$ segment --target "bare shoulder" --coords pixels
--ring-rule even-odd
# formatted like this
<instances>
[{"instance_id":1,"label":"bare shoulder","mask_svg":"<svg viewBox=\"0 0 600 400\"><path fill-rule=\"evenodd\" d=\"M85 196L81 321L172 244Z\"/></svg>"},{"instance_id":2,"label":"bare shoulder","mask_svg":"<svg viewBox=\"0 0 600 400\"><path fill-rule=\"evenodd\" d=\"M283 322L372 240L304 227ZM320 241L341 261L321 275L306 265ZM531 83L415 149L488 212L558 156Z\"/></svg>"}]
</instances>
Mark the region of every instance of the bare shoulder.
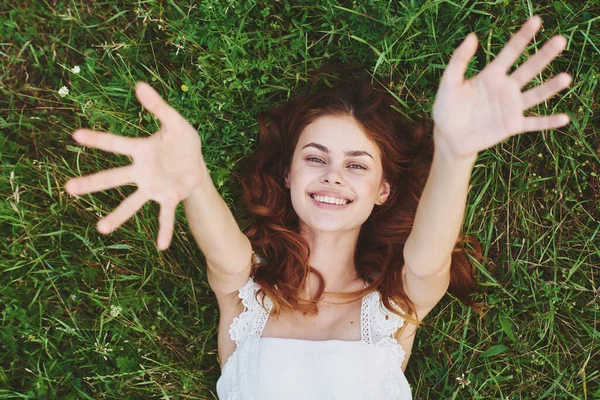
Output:
<instances>
[{"instance_id":1,"label":"bare shoulder","mask_svg":"<svg viewBox=\"0 0 600 400\"><path fill-rule=\"evenodd\" d=\"M404 359L401 366L403 371L405 371L408 362L411 355L412 349L418 328L416 325L409 321L405 320L404 324L401 331L400 335L398 338L398 342L401 346L404 351Z\"/></svg>"}]
</instances>

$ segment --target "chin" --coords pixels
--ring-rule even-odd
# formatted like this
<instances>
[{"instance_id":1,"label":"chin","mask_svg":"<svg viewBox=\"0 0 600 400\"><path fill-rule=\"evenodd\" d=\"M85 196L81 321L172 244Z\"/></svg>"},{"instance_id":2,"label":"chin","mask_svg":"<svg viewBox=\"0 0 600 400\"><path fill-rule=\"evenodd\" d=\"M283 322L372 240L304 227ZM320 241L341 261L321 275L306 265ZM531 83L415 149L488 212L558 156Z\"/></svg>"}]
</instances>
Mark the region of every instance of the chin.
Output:
<instances>
[{"instance_id":1,"label":"chin","mask_svg":"<svg viewBox=\"0 0 600 400\"><path fill-rule=\"evenodd\" d=\"M315 221L311 221L311 223L302 222L306 228L308 228L313 231L324 232L329 232L327 233L336 232L340 232L340 233L354 230L355 229L360 229L362 223L355 226L348 226L348 220L343 220L341 221L337 219L336 220L324 221L325 220Z\"/></svg>"}]
</instances>

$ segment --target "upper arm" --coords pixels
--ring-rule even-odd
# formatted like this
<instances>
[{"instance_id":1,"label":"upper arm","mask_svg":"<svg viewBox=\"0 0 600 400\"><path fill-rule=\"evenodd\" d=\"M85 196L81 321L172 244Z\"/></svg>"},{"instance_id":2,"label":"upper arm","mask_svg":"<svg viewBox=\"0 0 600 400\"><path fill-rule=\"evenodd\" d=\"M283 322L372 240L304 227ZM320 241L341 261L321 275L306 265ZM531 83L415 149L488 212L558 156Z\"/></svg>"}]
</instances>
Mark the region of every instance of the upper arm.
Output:
<instances>
[{"instance_id":1,"label":"upper arm","mask_svg":"<svg viewBox=\"0 0 600 400\"><path fill-rule=\"evenodd\" d=\"M406 265L402 268L404 291L414 304L418 318L422 320L444 296L449 286L450 280L450 261L445 266L435 273L430 275L422 275L414 274Z\"/></svg>"},{"instance_id":2,"label":"upper arm","mask_svg":"<svg viewBox=\"0 0 600 400\"><path fill-rule=\"evenodd\" d=\"M232 307L237 311L239 302L238 291L248 280L251 271L253 255L252 247L249 240L246 236L242 235L232 240L229 244L230 249L226 257L221 257L219 263L212 261L207 257L207 267L208 283L216 296L221 314L231 311Z\"/></svg>"},{"instance_id":3,"label":"upper arm","mask_svg":"<svg viewBox=\"0 0 600 400\"><path fill-rule=\"evenodd\" d=\"M217 268L213 267L209 264L207 267L208 281L211 288L216 296L220 312L221 319L231 316L236 316L240 314L243 309L238 293L240 288L246 284L250 275L252 263L251 254L249 254L247 264L244 269L236 273L225 272Z\"/></svg>"}]
</instances>

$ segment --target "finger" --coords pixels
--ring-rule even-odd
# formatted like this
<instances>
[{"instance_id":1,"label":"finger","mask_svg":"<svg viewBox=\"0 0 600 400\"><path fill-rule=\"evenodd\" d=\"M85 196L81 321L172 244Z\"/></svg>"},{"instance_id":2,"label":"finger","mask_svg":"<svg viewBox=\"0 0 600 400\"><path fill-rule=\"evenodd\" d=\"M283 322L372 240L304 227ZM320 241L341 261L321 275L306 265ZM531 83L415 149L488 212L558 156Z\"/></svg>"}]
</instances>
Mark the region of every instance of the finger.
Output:
<instances>
[{"instance_id":1,"label":"finger","mask_svg":"<svg viewBox=\"0 0 600 400\"><path fill-rule=\"evenodd\" d=\"M548 99L569 86L572 80L571 76L566 73L561 73L543 84L530 89L523 93L523 103L524 109L528 109Z\"/></svg>"},{"instance_id":2,"label":"finger","mask_svg":"<svg viewBox=\"0 0 600 400\"><path fill-rule=\"evenodd\" d=\"M510 78L517 82L517 83L521 89L534 78L538 74L555 58L563 51L568 41L562 36L555 36L543 46L541 50L529 59L510 75Z\"/></svg>"},{"instance_id":3,"label":"finger","mask_svg":"<svg viewBox=\"0 0 600 400\"><path fill-rule=\"evenodd\" d=\"M125 199L114 211L98 222L97 228L100 233L107 234L113 231L134 215L144 204L147 200L147 197L139 190L138 190Z\"/></svg>"},{"instance_id":4,"label":"finger","mask_svg":"<svg viewBox=\"0 0 600 400\"><path fill-rule=\"evenodd\" d=\"M523 132L529 132L540 131L544 130L553 129L567 125L571 119L565 114L559 114L557 115L537 117L525 117L524 122L524 127Z\"/></svg>"},{"instance_id":5,"label":"finger","mask_svg":"<svg viewBox=\"0 0 600 400\"><path fill-rule=\"evenodd\" d=\"M454 51L450 60L444 72L440 84L449 83L463 83L465 73L469 62L476 52L477 46L477 38L475 33L470 33Z\"/></svg>"},{"instance_id":6,"label":"finger","mask_svg":"<svg viewBox=\"0 0 600 400\"><path fill-rule=\"evenodd\" d=\"M490 64L494 69L498 69L506 73L512 66L523 52L528 44L539 29L541 25L541 18L538 16L533 16L522 27L509 41L494 60Z\"/></svg>"},{"instance_id":7,"label":"finger","mask_svg":"<svg viewBox=\"0 0 600 400\"><path fill-rule=\"evenodd\" d=\"M66 183L65 188L68 194L75 195L88 194L124 185L134 183L134 180L132 174L132 166L126 166L124 167L116 168L103 171L87 176L71 179Z\"/></svg>"},{"instance_id":8,"label":"finger","mask_svg":"<svg viewBox=\"0 0 600 400\"><path fill-rule=\"evenodd\" d=\"M168 205L163 203L160 208L159 219L159 233L157 243L159 250L165 250L169 247L172 237L174 227L175 211L176 206Z\"/></svg>"},{"instance_id":9,"label":"finger","mask_svg":"<svg viewBox=\"0 0 600 400\"><path fill-rule=\"evenodd\" d=\"M136 96L144 108L145 108L153 114L160 120L161 124L166 125L180 117L179 113L167 104L156 91L148 84L144 82L137 82L135 89Z\"/></svg>"},{"instance_id":10,"label":"finger","mask_svg":"<svg viewBox=\"0 0 600 400\"><path fill-rule=\"evenodd\" d=\"M101 132L87 129L79 129L73 132L72 136L75 141L85 146L96 148L113 153L131 156L138 145L140 139L136 138L131 138L120 136L105 132Z\"/></svg>"}]
</instances>

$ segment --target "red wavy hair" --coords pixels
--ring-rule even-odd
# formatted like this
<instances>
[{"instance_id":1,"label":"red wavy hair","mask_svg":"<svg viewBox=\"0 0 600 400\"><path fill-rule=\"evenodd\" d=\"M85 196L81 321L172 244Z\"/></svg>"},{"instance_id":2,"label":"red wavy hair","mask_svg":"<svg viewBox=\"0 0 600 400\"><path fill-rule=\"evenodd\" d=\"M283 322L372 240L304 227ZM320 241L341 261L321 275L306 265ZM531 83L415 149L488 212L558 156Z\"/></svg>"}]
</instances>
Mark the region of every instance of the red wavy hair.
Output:
<instances>
[{"instance_id":1,"label":"red wavy hair","mask_svg":"<svg viewBox=\"0 0 600 400\"><path fill-rule=\"evenodd\" d=\"M309 264L310 247L299 233L299 218L293 208L289 191L284 184L284 173L290 162L302 130L315 119L325 115L352 116L369 139L377 145L380 151L384 177L391 184L391 193L383 205L376 205L368 219L362 224L355 252L356 273L369 285L365 288L352 293L324 292L337 297L349 298L353 302L374 291L379 291L382 302L387 309L419 325L413 304L403 289L401 269L404 265L403 248L412 228L419 199L424 188L433 158L432 121L428 120L412 125L407 124L394 108L400 109L400 105L387 91L384 84L374 85L364 69L348 65L328 65L317 70L311 81L315 83L320 74L328 70L345 75L332 87L317 88L306 94L295 97L283 104L264 111L258 114L259 133L257 150L245 161L244 175L235 174L241 186L243 200L252 220L249 228L244 231L258 257L252 265L251 275L261 288L258 292L263 300L266 294L273 302L272 315L278 315L281 310L295 310L309 316L318 313L317 301L323 296L325 284L323 276ZM480 262L483 258L479 243L473 238L460 235L452 255L450 292L481 314L481 310L471 297L476 288L475 267L469 260L469 255ZM311 271L317 275L320 284L316 298L308 302L299 296ZM406 313L402 314L391 306L390 299Z\"/></svg>"}]
</instances>

